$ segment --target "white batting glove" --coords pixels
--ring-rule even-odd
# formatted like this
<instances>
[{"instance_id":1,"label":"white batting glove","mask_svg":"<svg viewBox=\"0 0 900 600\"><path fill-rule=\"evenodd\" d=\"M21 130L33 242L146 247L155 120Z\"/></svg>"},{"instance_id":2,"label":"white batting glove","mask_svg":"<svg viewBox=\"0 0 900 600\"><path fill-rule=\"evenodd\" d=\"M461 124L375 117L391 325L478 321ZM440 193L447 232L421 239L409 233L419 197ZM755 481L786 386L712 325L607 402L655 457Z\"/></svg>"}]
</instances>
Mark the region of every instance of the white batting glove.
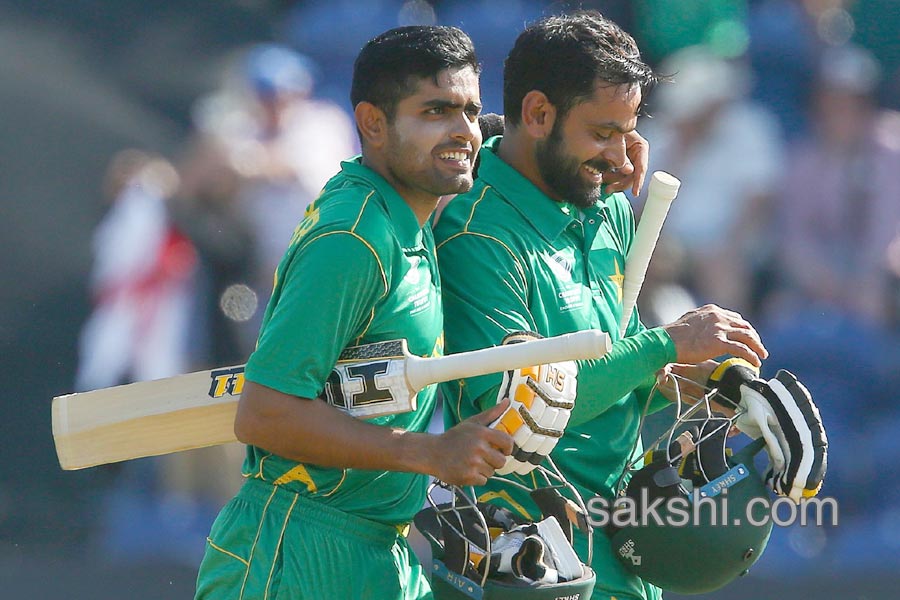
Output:
<instances>
[{"instance_id":1,"label":"white batting glove","mask_svg":"<svg viewBox=\"0 0 900 600\"><path fill-rule=\"evenodd\" d=\"M500 475L515 473L522 475L529 473L550 454L562 436L575 403L577 380L577 367L574 361L564 361L505 372L498 396L498 402L507 397L511 400L509 407L490 427L505 430L513 437L514 448L505 465L495 472ZM518 332L505 336L503 344L526 342L542 336L529 332Z\"/></svg>"},{"instance_id":2,"label":"white batting glove","mask_svg":"<svg viewBox=\"0 0 900 600\"><path fill-rule=\"evenodd\" d=\"M827 466L827 439L819 412L807 389L789 371L779 370L775 378L765 381L759 378L756 369L741 359L728 359L710 375L709 385L719 389L718 402L741 411L734 424L751 438L764 437L770 461L770 469L767 475L767 483L772 490L797 502L802 498L815 496L821 488Z\"/></svg>"}]
</instances>

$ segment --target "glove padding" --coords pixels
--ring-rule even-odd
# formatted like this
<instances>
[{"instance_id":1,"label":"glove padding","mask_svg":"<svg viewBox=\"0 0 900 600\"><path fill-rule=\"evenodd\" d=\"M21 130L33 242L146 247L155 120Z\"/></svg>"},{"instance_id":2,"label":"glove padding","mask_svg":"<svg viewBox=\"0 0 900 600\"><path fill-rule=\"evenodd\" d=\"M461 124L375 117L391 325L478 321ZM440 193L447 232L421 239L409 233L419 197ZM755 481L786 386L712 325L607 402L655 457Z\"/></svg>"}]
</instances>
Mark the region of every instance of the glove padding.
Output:
<instances>
[{"instance_id":1,"label":"glove padding","mask_svg":"<svg viewBox=\"0 0 900 600\"><path fill-rule=\"evenodd\" d=\"M733 358L722 363L709 378L708 385L718 389L717 403L740 412L734 424L751 438L764 437L770 459L770 469L766 477L768 486L779 495L786 496L798 503L801 498L815 496L821 488L827 466L827 439L819 412L808 391L793 374L785 370L779 370L774 378L766 381L759 378L757 369L745 361Z\"/></svg>"},{"instance_id":2,"label":"glove padding","mask_svg":"<svg viewBox=\"0 0 900 600\"><path fill-rule=\"evenodd\" d=\"M551 584L569 581L582 577L584 573L583 565L571 544L566 537L556 518L551 516L539 522L516 526L494 538L491 549L490 568L492 572L512 574L515 578L528 583Z\"/></svg>"},{"instance_id":3,"label":"glove padding","mask_svg":"<svg viewBox=\"0 0 900 600\"><path fill-rule=\"evenodd\" d=\"M505 371L497 402L508 397L510 401L509 408L490 426L505 431L513 437L514 447L504 466L495 472L500 475L515 473L522 475L529 473L549 455L562 436L575 403L577 380L577 366L573 360ZM501 344L517 343L540 338L538 334L530 332L517 332L506 336Z\"/></svg>"}]
</instances>

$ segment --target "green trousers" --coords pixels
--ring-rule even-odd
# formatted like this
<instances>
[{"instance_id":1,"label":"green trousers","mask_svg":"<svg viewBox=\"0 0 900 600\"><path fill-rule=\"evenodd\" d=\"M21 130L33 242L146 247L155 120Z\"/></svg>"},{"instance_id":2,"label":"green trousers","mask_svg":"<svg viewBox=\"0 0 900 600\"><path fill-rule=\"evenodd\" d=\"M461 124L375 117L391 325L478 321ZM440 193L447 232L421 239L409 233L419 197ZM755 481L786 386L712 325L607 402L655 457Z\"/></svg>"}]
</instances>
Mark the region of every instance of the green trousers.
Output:
<instances>
[{"instance_id":1,"label":"green trousers","mask_svg":"<svg viewBox=\"0 0 900 600\"><path fill-rule=\"evenodd\" d=\"M198 576L195 600L309 600L323 598L338 600L401 600L432 599L432 593L422 567L397 528L373 522L326 506L267 483L250 479L223 509L212 526Z\"/></svg>"}]
</instances>

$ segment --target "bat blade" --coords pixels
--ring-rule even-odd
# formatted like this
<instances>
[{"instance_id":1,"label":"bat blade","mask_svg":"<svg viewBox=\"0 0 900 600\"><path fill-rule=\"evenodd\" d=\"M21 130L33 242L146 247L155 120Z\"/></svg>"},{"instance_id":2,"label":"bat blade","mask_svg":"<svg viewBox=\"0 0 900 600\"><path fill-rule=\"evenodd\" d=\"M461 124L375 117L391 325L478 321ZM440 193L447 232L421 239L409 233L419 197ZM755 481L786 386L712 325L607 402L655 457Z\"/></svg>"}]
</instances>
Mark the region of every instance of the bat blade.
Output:
<instances>
[{"instance_id":1,"label":"bat blade","mask_svg":"<svg viewBox=\"0 0 900 600\"><path fill-rule=\"evenodd\" d=\"M243 382L243 365L193 373L157 380L140 382L88 392L70 394L54 398L51 409L53 434L60 466L66 470L78 469L125 460L217 445L236 441L233 431L234 418Z\"/></svg>"},{"instance_id":2,"label":"bat blade","mask_svg":"<svg viewBox=\"0 0 900 600\"><path fill-rule=\"evenodd\" d=\"M60 465L64 470L75 470L120 461L165 454L237 441L233 429L238 400L244 384L244 365L223 368L55 397L52 406L52 428ZM609 336L604 332L590 330L523 343L433 358L409 356L404 339L349 348L342 353L336 373L344 373L348 364L367 367L375 363L392 363L392 372L402 363L402 380L399 386L393 374L385 386L377 386L378 372L372 375L373 387L345 388L358 395L352 398L345 392L342 398L344 405L334 402L334 392L342 387L330 379L325 389L328 402L361 417L398 412L405 401L407 411L415 407L415 392L433 383L550 362L601 357L609 348ZM385 402L379 413L373 413L372 393L391 391L380 396ZM352 407L359 407L362 411L352 412Z\"/></svg>"},{"instance_id":3,"label":"bat blade","mask_svg":"<svg viewBox=\"0 0 900 600\"><path fill-rule=\"evenodd\" d=\"M655 171L652 176L648 189L648 195L625 266L623 293L623 311L619 326L621 337L625 333L646 275L647 269L669 209L678 192L681 182L675 177L662 171Z\"/></svg>"}]
</instances>

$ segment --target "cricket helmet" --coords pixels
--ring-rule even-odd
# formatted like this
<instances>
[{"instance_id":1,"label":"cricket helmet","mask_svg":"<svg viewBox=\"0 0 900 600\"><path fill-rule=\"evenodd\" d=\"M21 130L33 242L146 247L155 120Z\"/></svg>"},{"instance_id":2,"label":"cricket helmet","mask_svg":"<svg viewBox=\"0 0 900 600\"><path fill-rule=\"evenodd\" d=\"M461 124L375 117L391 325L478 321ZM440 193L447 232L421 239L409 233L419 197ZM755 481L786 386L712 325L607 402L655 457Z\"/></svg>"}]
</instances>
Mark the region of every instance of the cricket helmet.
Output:
<instances>
[{"instance_id":1,"label":"cricket helmet","mask_svg":"<svg viewBox=\"0 0 900 600\"><path fill-rule=\"evenodd\" d=\"M613 550L627 571L665 590L681 594L700 594L719 589L747 572L765 550L772 528L768 502L769 494L762 477L754 466L754 457L764 446L763 439L755 440L731 456L725 444L734 419L717 416L710 408L707 396L682 414L680 401L677 419L644 456L644 465L632 471L630 482L620 488L617 504L612 510L606 531Z\"/></svg>"},{"instance_id":2,"label":"cricket helmet","mask_svg":"<svg viewBox=\"0 0 900 600\"><path fill-rule=\"evenodd\" d=\"M547 518L542 523L550 521L555 525L562 514L577 514L578 524L568 520L558 529L562 536L552 540L533 523L525 523L511 512L495 504L474 501L474 492L437 481L428 489L429 506L418 513L414 520L417 529L430 543L432 554L431 564L433 593L437 600L546 600L554 600L560 597L590 598L595 582L595 574L588 564L581 563L571 546L572 527L584 528L589 532L584 504L578 496L575 509L553 509L554 501L566 502L557 485L539 488L540 505ZM572 562L567 563L570 575L565 577L561 549L570 552L578 566L575 575L571 575ZM436 497L450 493L449 501L438 502ZM516 539L511 546L501 547L505 540ZM549 472L542 466L537 466L535 473ZM566 480L566 489L577 493ZM559 474L554 465L551 477Z\"/></svg>"}]
</instances>

